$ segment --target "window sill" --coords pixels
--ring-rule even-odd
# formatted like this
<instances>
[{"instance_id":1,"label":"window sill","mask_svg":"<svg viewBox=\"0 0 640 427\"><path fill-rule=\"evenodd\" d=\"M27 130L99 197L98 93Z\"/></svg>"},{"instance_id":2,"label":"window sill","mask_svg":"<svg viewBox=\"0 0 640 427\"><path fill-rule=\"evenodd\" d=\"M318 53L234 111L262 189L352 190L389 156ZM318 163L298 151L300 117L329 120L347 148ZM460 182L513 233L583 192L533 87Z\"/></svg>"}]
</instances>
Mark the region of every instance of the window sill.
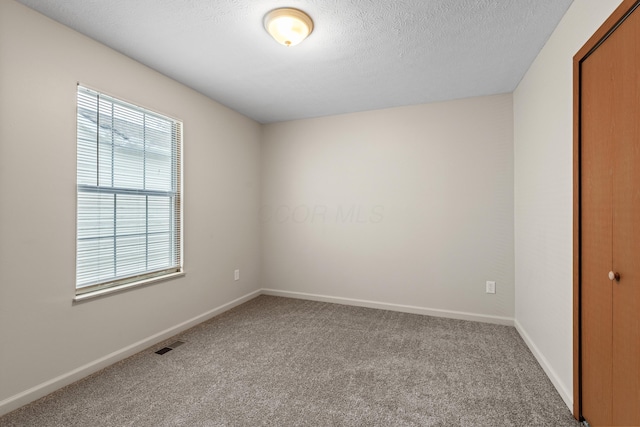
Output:
<instances>
[{"instance_id":1,"label":"window sill","mask_svg":"<svg viewBox=\"0 0 640 427\"><path fill-rule=\"evenodd\" d=\"M185 276L185 271L181 271L165 275L154 277L147 279L98 290L81 294L75 296L73 300L74 303L84 302L84 301L117 293L127 290L152 284L157 282L164 281L180 277Z\"/></svg>"}]
</instances>

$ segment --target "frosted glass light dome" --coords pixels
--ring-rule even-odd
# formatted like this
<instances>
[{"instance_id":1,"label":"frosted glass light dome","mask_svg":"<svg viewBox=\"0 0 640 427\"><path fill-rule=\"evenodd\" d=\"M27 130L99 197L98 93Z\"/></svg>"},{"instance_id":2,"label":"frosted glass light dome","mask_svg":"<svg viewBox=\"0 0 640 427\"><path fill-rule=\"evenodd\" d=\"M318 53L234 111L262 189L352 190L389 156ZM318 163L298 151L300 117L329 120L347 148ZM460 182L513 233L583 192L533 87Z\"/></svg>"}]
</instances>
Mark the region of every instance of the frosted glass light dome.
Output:
<instances>
[{"instance_id":1,"label":"frosted glass light dome","mask_svg":"<svg viewBox=\"0 0 640 427\"><path fill-rule=\"evenodd\" d=\"M264 19L264 25L267 32L279 43L288 47L296 45L303 41L313 30L313 21L307 14L300 10L291 8L283 8L273 10L266 15Z\"/></svg>"}]
</instances>

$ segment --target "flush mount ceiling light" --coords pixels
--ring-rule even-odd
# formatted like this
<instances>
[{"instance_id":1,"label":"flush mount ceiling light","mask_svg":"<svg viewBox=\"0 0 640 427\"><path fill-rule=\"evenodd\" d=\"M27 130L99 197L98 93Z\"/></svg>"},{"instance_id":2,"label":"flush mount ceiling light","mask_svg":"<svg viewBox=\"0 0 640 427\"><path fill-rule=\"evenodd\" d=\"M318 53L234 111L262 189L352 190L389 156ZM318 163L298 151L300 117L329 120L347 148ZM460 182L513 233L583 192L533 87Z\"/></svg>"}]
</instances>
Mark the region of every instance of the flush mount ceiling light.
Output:
<instances>
[{"instance_id":1,"label":"flush mount ceiling light","mask_svg":"<svg viewBox=\"0 0 640 427\"><path fill-rule=\"evenodd\" d=\"M265 15L264 24L266 30L277 42L287 46L293 46L298 44L304 40L313 30L313 21L306 13L300 10L291 8L282 8L273 10Z\"/></svg>"}]
</instances>

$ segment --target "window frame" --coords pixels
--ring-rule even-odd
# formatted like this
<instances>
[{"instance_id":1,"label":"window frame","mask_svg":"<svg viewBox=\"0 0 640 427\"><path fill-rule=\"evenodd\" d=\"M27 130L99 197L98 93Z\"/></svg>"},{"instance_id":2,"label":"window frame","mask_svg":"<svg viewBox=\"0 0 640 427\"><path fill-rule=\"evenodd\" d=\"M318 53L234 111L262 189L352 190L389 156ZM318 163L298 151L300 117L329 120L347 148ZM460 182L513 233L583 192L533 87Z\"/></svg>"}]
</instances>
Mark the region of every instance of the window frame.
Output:
<instances>
[{"instance_id":1,"label":"window frame","mask_svg":"<svg viewBox=\"0 0 640 427\"><path fill-rule=\"evenodd\" d=\"M174 117L146 107L138 103L132 102L123 97L115 96L82 83L78 82L76 88L76 112L75 116L76 134L76 163L75 250L75 296L73 300L77 302L125 290L175 278L185 276L184 267L184 179L183 156L184 143L183 132L184 128L183 121ZM125 195L131 193L148 197L156 195L165 196L172 194L175 199L171 210L170 221L177 230L170 234L170 241L177 238L178 242L174 247L178 261L177 265L152 271L139 272L128 276L103 280L97 283L78 287L79 229L79 201L81 192L87 193L94 192L101 194ZM159 119L168 121L172 123L171 137L177 146L171 153L172 159L171 174L175 182L175 191L139 190L132 190L125 188L92 186L80 183L79 171L80 135L79 111L81 107L79 100L81 91L97 95L96 102L100 103L100 97L104 97L110 102L114 102L121 107L129 108ZM96 137L99 138L99 129L96 129ZM118 235L114 234L114 243ZM144 252L148 254L149 248Z\"/></svg>"}]
</instances>

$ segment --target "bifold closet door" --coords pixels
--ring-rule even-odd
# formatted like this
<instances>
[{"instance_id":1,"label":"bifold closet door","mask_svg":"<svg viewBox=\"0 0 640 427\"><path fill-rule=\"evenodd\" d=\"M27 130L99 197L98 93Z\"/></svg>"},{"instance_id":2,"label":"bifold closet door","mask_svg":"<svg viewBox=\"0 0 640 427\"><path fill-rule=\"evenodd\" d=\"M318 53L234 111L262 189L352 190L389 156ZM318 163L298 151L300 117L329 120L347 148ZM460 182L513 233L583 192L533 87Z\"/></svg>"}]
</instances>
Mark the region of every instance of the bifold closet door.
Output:
<instances>
[{"instance_id":1,"label":"bifold closet door","mask_svg":"<svg viewBox=\"0 0 640 427\"><path fill-rule=\"evenodd\" d=\"M612 309L613 379L612 405L613 413L613 425L640 426L640 11L636 10L611 36L612 49L617 59L613 72L613 91L615 95L613 129L615 159L613 177L613 271L620 273L620 280L612 283L613 305Z\"/></svg>"},{"instance_id":2,"label":"bifold closet door","mask_svg":"<svg viewBox=\"0 0 640 427\"><path fill-rule=\"evenodd\" d=\"M640 12L635 11L581 64L581 298L582 414L591 426L640 426L640 89Z\"/></svg>"},{"instance_id":3,"label":"bifold closet door","mask_svg":"<svg viewBox=\"0 0 640 427\"><path fill-rule=\"evenodd\" d=\"M608 62L610 54L599 50L583 63L581 75L582 95L581 182L581 278L582 414L593 426L610 424L612 417L612 291L608 273L612 269L613 177L613 129L610 124L613 120L614 101L611 91L611 68Z\"/></svg>"}]
</instances>

